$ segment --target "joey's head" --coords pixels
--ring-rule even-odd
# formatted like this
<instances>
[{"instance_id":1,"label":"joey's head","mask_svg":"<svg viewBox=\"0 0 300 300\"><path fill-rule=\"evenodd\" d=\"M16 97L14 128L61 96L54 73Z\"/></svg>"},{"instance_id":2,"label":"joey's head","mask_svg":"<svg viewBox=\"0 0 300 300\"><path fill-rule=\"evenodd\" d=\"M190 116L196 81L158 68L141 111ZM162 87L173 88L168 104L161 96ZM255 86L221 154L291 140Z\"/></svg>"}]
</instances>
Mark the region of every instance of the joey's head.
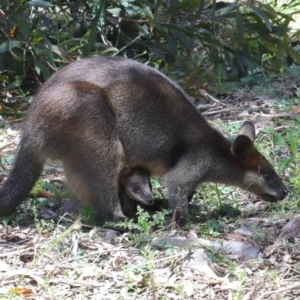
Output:
<instances>
[{"instance_id":1,"label":"joey's head","mask_svg":"<svg viewBox=\"0 0 300 300\"><path fill-rule=\"evenodd\" d=\"M123 187L127 196L131 199L145 205L153 205L154 198L148 172L141 168L135 168L131 169L125 168L119 173L119 179L120 183Z\"/></svg>"},{"instance_id":2,"label":"joey's head","mask_svg":"<svg viewBox=\"0 0 300 300\"><path fill-rule=\"evenodd\" d=\"M244 176L240 180L239 187L252 193L269 202L275 202L283 199L287 196L288 192L287 188L284 185L272 166L262 154L258 152L253 143L255 136L255 127L251 122L247 121L242 126L237 137L235 139L232 145L232 154L239 159L242 164L244 171Z\"/></svg>"}]
</instances>

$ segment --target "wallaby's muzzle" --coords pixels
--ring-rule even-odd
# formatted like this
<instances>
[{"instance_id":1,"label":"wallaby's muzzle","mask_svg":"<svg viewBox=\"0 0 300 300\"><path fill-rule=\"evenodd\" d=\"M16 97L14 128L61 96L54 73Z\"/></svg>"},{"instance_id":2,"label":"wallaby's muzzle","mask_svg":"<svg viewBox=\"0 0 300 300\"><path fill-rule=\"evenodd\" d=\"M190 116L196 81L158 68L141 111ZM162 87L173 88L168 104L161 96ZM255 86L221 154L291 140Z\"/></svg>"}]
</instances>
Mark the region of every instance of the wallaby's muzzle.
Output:
<instances>
[{"instance_id":1,"label":"wallaby's muzzle","mask_svg":"<svg viewBox=\"0 0 300 300\"><path fill-rule=\"evenodd\" d=\"M154 199L152 198L153 199L145 200L141 201L142 204L149 206L154 204Z\"/></svg>"},{"instance_id":2,"label":"wallaby's muzzle","mask_svg":"<svg viewBox=\"0 0 300 300\"><path fill-rule=\"evenodd\" d=\"M283 185L276 189L274 189L274 194L265 194L259 195L264 201L271 202L275 202L283 200L288 194L288 189Z\"/></svg>"}]
</instances>

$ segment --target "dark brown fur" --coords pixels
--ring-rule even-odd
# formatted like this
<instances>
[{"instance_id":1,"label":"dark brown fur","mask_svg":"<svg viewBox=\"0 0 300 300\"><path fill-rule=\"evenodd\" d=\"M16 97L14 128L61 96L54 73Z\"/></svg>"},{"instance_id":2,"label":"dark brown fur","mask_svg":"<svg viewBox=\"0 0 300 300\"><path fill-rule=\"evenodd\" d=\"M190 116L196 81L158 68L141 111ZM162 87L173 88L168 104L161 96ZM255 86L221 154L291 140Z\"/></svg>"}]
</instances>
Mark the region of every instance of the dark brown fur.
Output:
<instances>
[{"instance_id":1,"label":"dark brown fur","mask_svg":"<svg viewBox=\"0 0 300 300\"><path fill-rule=\"evenodd\" d=\"M118 196L118 190L115 184L122 164L115 143L117 134L125 150L127 163L130 168L142 167L153 174L164 178L168 190L169 206L173 210L177 209L184 223L188 213L188 198L200 183L207 181L217 182L236 186L253 193L268 201L282 200L287 194L287 190L272 167L253 145L255 131L252 123L246 122L234 142L230 142L220 133L209 125L204 118L186 96L183 91L166 77L154 69L134 61L119 57L92 57L77 61L63 68L52 76L43 86L37 95L28 115L14 169L0 192L0 215L6 215L25 198L41 171L45 159L49 157L62 160L64 164L68 181L76 192L94 206L101 221L115 221L122 217L120 202ZM77 81L84 81L102 89L109 99L107 105L98 101L93 97L81 97L73 91ZM116 117L117 129L112 131L111 126L103 122L101 115L110 115L112 110Z\"/></svg>"}]
</instances>

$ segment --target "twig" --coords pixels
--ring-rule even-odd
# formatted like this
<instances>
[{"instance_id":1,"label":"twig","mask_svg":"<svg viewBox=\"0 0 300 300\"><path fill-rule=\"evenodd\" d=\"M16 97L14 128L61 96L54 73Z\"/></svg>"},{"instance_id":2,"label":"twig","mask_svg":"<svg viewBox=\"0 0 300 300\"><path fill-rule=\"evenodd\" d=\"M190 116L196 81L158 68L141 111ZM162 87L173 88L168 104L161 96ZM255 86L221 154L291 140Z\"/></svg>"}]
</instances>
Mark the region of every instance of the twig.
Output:
<instances>
[{"instance_id":1,"label":"twig","mask_svg":"<svg viewBox=\"0 0 300 300\"><path fill-rule=\"evenodd\" d=\"M24 118L20 118L18 119L10 120L6 120L6 122L10 124L11 123L16 123L21 122L25 119Z\"/></svg>"},{"instance_id":2,"label":"twig","mask_svg":"<svg viewBox=\"0 0 300 300\"><path fill-rule=\"evenodd\" d=\"M270 118L280 118L291 117L295 117L299 115L298 113L281 113L271 114L267 114L261 113L263 114L259 114L259 116Z\"/></svg>"},{"instance_id":3,"label":"twig","mask_svg":"<svg viewBox=\"0 0 300 300\"><path fill-rule=\"evenodd\" d=\"M30 244L27 244L19 247L22 247L17 250L11 251L10 251L2 253L0 253L0 257L9 257L13 255L18 255L27 250L30 250L35 248L35 246L36 245L28 243ZM0 244L1 246L3 245L1 244ZM4 246L6 246L5 243Z\"/></svg>"},{"instance_id":4,"label":"twig","mask_svg":"<svg viewBox=\"0 0 300 300\"><path fill-rule=\"evenodd\" d=\"M8 142L8 143L0 147L0 152L6 148L14 144L13 142Z\"/></svg>"},{"instance_id":5,"label":"twig","mask_svg":"<svg viewBox=\"0 0 300 300\"><path fill-rule=\"evenodd\" d=\"M201 96L205 97L205 98L214 102L224 107L227 107L227 105L221 102L209 94L204 90L202 89L200 89L198 90Z\"/></svg>"},{"instance_id":6,"label":"twig","mask_svg":"<svg viewBox=\"0 0 300 300\"><path fill-rule=\"evenodd\" d=\"M6 172L7 170L5 166L3 164L1 159L0 158L0 163L2 169L4 169L2 170Z\"/></svg>"},{"instance_id":7,"label":"twig","mask_svg":"<svg viewBox=\"0 0 300 300\"><path fill-rule=\"evenodd\" d=\"M200 104L196 106L198 110L199 109L201 111L205 111L212 108L215 108L215 104Z\"/></svg>"},{"instance_id":8,"label":"twig","mask_svg":"<svg viewBox=\"0 0 300 300\"><path fill-rule=\"evenodd\" d=\"M226 108L222 109L213 111L207 111L202 113L202 115L207 115L205 116L212 115L224 112L231 111L237 111L232 109L232 108Z\"/></svg>"},{"instance_id":9,"label":"twig","mask_svg":"<svg viewBox=\"0 0 300 300\"><path fill-rule=\"evenodd\" d=\"M281 125L283 126L279 126L273 129L277 132L280 131L281 131L289 127L288 125Z\"/></svg>"},{"instance_id":10,"label":"twig","mask_svg":"<svg viewBox=\"0 0 300 300\"><path fill-rule=\"evenodd\" d=\"M152 298L153 300L157 300L156 293L156 284L154 279L154 275L153 272L151 272L150 277L151 286L152 294Z\"/></svg>"},{"instance_id":11,"label":"twig","mask_svg":"<svg viewBox=\"0 0 300 300\"><path fill-rule=\"evenodd\" d=\"M64 259L64 263L70 262L72 261L81 259L96 255L98 256L104 254L106 255L113 252L124 251L126 252L135 250L135 251L139 252L139 250L137 249L132 249L126 248L116 247L113 249L107 249L103 250L103 249L95 251L96 252L88 253L90 254L74 257L69 258L65 260Z\"/></svg>"},{"instance_id":12,"label":"twig","mask_svg":"<svg viewBox=\"0 0 300 300\"><path fill-rule=\"evenodd\" d=\"M276 290L263 293L260 297L257 298L257 300L262 300L265 296L277 293L281 293L288 290L298 288L300 287L300 284L299 283L297 284L282 288Z\"/></svg>"},{"instance_id":13,"label":"twig","mask_svg":"<svg viewBox=\"0 0 300 300\"><path fill-rule=\"evenodd\" d=\"M176 225L176 221L172 222L170 220L170 224L167 225L162 228L155 231L151 234L151 236L155 234L156 233L163 231L164 231L170 227L173 227L171 226Z\"/></svg>"}]
</instances>

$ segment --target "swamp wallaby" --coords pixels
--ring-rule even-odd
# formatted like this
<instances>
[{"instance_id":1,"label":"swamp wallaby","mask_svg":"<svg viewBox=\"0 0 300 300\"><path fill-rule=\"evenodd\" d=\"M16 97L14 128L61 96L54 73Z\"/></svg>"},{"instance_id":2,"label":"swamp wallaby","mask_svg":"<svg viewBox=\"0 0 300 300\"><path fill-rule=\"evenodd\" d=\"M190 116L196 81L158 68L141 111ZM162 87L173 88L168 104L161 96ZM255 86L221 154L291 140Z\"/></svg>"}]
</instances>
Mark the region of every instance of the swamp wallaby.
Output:
<instances>
[{"instance_id":1,"label":"swamp wallaby","mask_svg":"<svg viewBox=\"0 0 300 300\"><path fill-rule=\"evenodd\" d=\"M135 218L137 209L137 204L141 204L145 208L153 205L154 201L154 197L152 192L152 188L149 177L149 173L145 170L140 168L135 168L131 169L125 168L120 171L119 177L119 197L124 214L128 217Z\"/></svg>"},{"instance_id":2,"label":"swamp wallaby","mask_svg":"<svg viewBox=\"0 0 300 300\"><path fill-rule=\"evenodd\" d=\"M58 71L48 79L37 94L28 114L14 168L0 191L0 216L6 215L13 210L26 196L41 172L43 164L46 158L60 159L64 164L68 181L73 190L94 207L101 222L118 220L123 217L116 184L121 165L119 139L126 152L126 162L130 168L141 167L165 180L168 191L169 207L177 211L183 225L188 214L188 198L202 181L210 181L236 186L255 194L267 201L276 201L284 199L288 191L270 164L254 147L255 129L251 122L245 122L234 142L228 141L220 132L212 128L180 88L155 69L132 60L120 57L102 57L96 56L76 61ZM108 98L107 105L93 97L83 97L80 92L82 88L89 91L89 83L93 92L95 85L105 92ZM116 130L105 130L107 125L102 116L106 114L116 116ZM82 86L78 93L76 88L77 84ZM85 85L77 81L86 81Z\"/></svg>"}]
</instances>

